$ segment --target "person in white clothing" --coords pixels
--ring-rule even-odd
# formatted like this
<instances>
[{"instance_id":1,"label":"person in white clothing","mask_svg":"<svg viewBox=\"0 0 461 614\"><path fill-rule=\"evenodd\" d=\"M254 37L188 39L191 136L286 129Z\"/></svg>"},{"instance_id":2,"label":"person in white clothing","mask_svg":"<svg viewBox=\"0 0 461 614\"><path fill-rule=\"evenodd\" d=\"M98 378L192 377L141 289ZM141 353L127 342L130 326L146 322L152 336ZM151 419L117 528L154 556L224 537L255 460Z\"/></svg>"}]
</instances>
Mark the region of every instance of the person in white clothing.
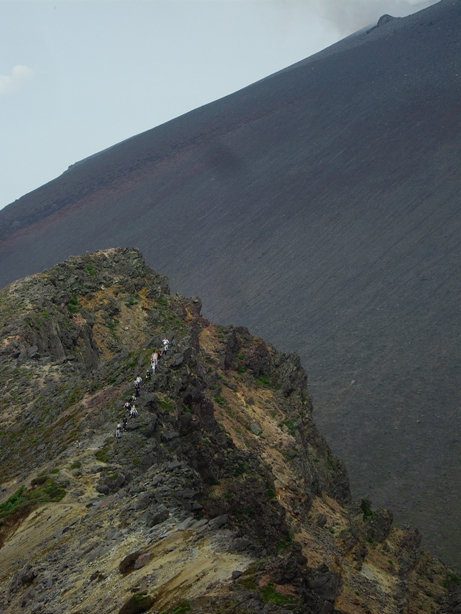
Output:
<instances>
[{"instance_id":1,"label":"person in white clothing","mask_svg":"<svg viewBox=\"0 0 461 614\"><path fill-rule=\"evenodd\" d=\"M154 373L158 364L158 352L156 351L152 354L151 359L151 364L152 370Z\"/></svg>"},{"instance_id":2,"label":"person in white clothing","mask_svg":"<svg viewBox=\"0 0 461 614\"><path fill-rule=\"evenodd\" d=\"M169 340L165 337L163 340L163 348L164 353L166 353L168 349L169 345Z\"/></svg>"}]
</instances>

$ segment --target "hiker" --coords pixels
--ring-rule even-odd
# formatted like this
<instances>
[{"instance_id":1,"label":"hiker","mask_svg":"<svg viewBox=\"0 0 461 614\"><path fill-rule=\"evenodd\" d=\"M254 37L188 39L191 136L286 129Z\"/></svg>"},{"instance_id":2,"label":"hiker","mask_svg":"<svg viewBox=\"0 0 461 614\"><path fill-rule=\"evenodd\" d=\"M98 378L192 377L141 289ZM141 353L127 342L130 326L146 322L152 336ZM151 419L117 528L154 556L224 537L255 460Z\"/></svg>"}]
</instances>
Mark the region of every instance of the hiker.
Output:
<instances>
[{"instance_id":1,"label":"hiker","mask_svg":"<svg viewBox=\"0 0 461 614\"><path fill-rule=\"evenodd\" d=\"M152 354L151 359L151 368L154 373L158 364L158 360L159 356L157 351L156 351Z\"/></svg>"},{"instance_id":2,"label":"hiker","mask_svg":"<svg viewBox=\"0 0 461 614\"><path fill-rule=\"evenodd\" d=\"M127 422L128 420L127 416L124 416L122 423L123 423L123 430L126 431ZM131 410L131 405L130 408Z\"/></svg>"},{"instance_id":3,"label":"hiker","mask_svg":"<svg viewBox=\"0 0 461 614\"><path fill-rule=\"evenodd\" d=\"M142 378L138 376L135 381L135 397L139 397L140 395L140 390L141 386Z\"/></svg>"},{"instance_id":4,"label":"hiker","mask_svg":"<svg viewBox=\"0 0 461 614\"><path fill-rule=\"evenodd\" d=\"M130 418L135 418L138 414L138 412L135 406L133 405L131 408L130 414Z\"/></svg>"},{"instance_id":5,"label":"hiker","mask_svg":"<svg viewBox=\"0 0 461 614\"><path fill-rule=\"evenodd\" d=\"M169 345L169 340L165 337L163 340L163 353L166 353L168 349Z\"/></svg>"},{"instance_id":6,"label":"hiker","mask_svg":"<svg viewBox=\"0 0 461 614\"><path fill-rule=\"evenodd\" d=\"M151 378L151 371L149 370L147 370L145 377L146 380L150 380Z\"/></svg>"},{"instance_id":7,"label":"hiker","mask_svg":"<svg viewBox=\"0 0 461 614\"><path fill-rule=\"evenodd\" d=\"M121 436L121 425L122 424L118 423L116 429L115 436L116 438L120 438Z\"/></svg>"},{"instance_id":8,"label":"hiker","mask_svg":"<svg viewBox=\"0 0 461 614\"><path fill-rule=\"evenodd\" d=\"M129 413L131 409L131 404L128 400L127 402L125 402L124 408L127 413Z\"/></svg>"}]
</instances>

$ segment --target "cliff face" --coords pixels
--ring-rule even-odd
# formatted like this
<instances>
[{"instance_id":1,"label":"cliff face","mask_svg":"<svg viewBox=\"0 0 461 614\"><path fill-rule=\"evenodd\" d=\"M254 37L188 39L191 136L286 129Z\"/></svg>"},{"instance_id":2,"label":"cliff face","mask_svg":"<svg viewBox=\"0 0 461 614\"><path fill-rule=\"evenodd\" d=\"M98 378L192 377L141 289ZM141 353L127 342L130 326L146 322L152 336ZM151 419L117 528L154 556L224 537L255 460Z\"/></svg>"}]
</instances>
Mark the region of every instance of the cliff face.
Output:
<instances>
[{"instance_id":1,"label":"cliff face","mask_svg":"<svg viewBox=\"0 0 461 614\"><path fill-rule=\"evenodd\" d=\"M50 270L13 283L0 293L0 382L2 393L0 540L0 612L72 613L165 611L176 612L414 612L456 611L455 575L439 561L419 551L419 532L393 528L391 512L351 503L348 480L342 462L334 456L313 422L306 375L296 354L281 353L243 328L215 326L200 316L200 301L169 294L168 280L148 267L137 249L112 249L70 259ZM139 415L128 420L118 439L113 434L125 414L124 403L134 392L134 380L139 374L143 379L136 403ZM166 335L171 345L152 374L150 357Z\"/></svg>"}]
</instances>

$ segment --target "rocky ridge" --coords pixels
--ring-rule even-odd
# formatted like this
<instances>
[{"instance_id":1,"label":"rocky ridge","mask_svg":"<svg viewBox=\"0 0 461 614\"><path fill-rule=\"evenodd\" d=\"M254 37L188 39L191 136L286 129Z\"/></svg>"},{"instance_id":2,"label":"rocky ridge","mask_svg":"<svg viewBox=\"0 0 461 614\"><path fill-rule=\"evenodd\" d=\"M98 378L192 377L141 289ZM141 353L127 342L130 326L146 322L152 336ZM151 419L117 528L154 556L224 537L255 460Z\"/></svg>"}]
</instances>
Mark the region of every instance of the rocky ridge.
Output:
<instances>
[{"instance_id":1,"label":"rocky ridge","mask_svg":"<svg viewBox=\"0 0 461 614\"><path fill-rule=\"evenodd\" d=\"M281 353L243 327L215 326L200 316L201 300L169 295L168 280L147 267L139 250L119 248L71 258L49 270L10 284L0 295L1 476L0 523L0 612L62 613L119 612L255 612L343 613L456 612L460 602L456 588L460 579L441 562L420 550L418 531L393 527L391 511L372 508L367 500L352 503L344 465L332 453L314 423L305 373L296 354ZM139 416L129 421L119 440L114 437L115 425L124 417L123 402L133 394L136 375L144 377L138 402ZM171 347L149 378L150 355L167 335Z\"/></svg>"}]
</instances>

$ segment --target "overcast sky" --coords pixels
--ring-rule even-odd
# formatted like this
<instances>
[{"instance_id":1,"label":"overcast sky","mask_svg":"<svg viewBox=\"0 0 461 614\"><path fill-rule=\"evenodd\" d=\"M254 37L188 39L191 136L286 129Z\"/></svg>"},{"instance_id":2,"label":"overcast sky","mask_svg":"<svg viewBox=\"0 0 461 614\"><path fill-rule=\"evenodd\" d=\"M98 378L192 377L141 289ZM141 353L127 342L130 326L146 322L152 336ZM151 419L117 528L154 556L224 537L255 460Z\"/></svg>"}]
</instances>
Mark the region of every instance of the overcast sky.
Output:
<instances>
[{"instance_id":1,"label":"overcast sky","mask_svg":"<svg viewBox=\"0 0 461 614\"><path fill-rule=\"evenodd\" d=\"M402 16L434 2L421 3L417 0L53 0L0 0L0 208L61 174L71 164L131 136L151 128L201 105L224 96L311 55L352 32L375 22L384 13Z\"/></svg>"}]
</instances>

